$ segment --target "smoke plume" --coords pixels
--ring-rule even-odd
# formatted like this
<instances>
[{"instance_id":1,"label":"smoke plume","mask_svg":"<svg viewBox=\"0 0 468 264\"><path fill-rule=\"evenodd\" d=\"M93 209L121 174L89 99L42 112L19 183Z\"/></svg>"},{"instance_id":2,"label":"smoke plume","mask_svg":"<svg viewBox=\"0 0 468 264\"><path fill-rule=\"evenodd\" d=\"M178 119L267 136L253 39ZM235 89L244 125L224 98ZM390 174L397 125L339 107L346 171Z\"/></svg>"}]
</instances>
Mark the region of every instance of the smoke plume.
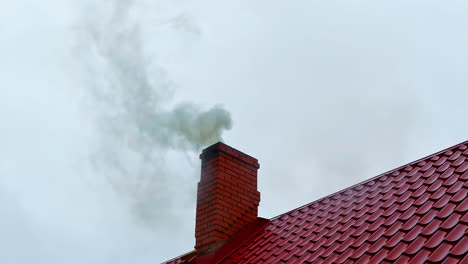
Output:
<instances>
[{"instance_id":1,"label":"smoke plume","mask_svg":"<svg viewBox=\"0 0 468 264\"><path fill-rule=\"evenodd\" d=\"M156 35L159 30L168 28L181 34L192 34L196 36L201 33L190 19L182 14L173 16L160 14L159 6L142 1L120 0L108 1L105 9L93 15L88 12L84 16L84 25L81 36L80 49L87 68L87 85L90 94L89 105L94 110L96 122L98 126L98 147L92 155L93 164L100 174L104 175L119 193L129 197L132 201L132 207L138 217L153 226L163 221L171 220L171 200L175 196L167 189L170 184L179 184L182 189L187 186L174 181L164 162L167 151L197 151L202 147L220 141L223 131L231 128L230 113L218 105L206 110L190 102L180 103L169 109L167 105L176 85L170 79L162 66L158 62L159 53L147 45L155 37L144 33L146 29L141 17L141 6L153 8L151 30Z\"/></svg>"}]
</instances>

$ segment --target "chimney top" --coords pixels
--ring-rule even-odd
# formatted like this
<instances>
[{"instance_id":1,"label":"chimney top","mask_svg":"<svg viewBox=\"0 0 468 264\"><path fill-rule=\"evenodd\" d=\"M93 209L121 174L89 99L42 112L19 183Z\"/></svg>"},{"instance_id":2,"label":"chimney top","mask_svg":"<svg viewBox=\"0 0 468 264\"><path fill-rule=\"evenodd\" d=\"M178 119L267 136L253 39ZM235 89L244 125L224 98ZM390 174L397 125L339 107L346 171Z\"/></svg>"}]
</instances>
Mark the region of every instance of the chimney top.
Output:
<instances>
[{"instance_id":1,"label":"chimney top","mask_svg":"<svg viewBox=\"0 0 468 264\"><path fill-rule=\"evenodd\" d=\"M224 153L247 164L252 166L258 169L260 166L257 159L244 153L225 144L221 142L218 142L208 147L203 150L199 157L204 161L208 161L214 158L219 156L220 153Z\"/></svg>"}]
</instances>

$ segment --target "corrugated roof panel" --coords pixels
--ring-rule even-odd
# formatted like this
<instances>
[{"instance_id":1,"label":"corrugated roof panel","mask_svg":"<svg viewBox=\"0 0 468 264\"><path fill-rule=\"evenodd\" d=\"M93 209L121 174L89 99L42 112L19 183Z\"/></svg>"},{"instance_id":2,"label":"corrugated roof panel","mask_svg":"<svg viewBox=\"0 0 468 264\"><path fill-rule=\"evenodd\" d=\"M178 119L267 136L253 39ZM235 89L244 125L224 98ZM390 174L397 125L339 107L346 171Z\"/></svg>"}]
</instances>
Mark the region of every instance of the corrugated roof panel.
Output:
<instances>
[{"instance_id":1,"label":"corrugated roof panel","mask_svg":"<svg viewBox=\"0 0 468 264\"><path fill-rule=\"evenodd\" d=\"M468 198L468 141L451 148L399 168L272 219L265 232L258 239L245 242L243 246L253 251L262 245L268 244L275 249L269 252L262 246L263 250L255 251L256 257L242 258L246 250L237 250L225 258L221 263L405 263L464 263L467 259L468 249L467 222ZM272 240L274 236L267 236L271 231L281 235L281 239Z\"/></svg>"}]
</instances>

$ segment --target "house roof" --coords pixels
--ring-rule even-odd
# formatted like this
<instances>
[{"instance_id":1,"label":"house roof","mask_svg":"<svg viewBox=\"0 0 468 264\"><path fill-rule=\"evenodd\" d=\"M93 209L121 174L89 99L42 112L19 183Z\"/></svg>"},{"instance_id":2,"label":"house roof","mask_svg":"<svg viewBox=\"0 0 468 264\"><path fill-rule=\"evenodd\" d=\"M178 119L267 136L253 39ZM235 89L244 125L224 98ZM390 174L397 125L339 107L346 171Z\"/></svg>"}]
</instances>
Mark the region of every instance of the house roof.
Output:
<instances>
[{"instance_id":1,"label":"house roof","mask_svg":"<svg viewBox=\"0 0 468 264\"><path fill-rule=\"evenodd\" d=\"M370 263L468 263L468 198L468 140L455 146L395 169L276 217L268 221L260 218L216 251L198 257L193 252L167 263Z\"/></svg>"}]
</instances>

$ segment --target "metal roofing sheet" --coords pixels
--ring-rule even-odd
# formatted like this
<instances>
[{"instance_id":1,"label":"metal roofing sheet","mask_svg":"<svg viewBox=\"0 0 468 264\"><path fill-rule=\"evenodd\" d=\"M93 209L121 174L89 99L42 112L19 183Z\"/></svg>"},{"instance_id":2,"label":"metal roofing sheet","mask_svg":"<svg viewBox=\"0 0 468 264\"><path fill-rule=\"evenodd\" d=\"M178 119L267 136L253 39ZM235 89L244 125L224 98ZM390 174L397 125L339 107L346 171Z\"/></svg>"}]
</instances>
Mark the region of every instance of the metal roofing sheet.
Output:
<instances>
[{"instance_id":1,"label":"metal roofing sheet","mask_svg":"<svg viewBox=\"0 0 468 264\"><path fill-rule=\"evenodd\" d=\"M271 220L264 230L245 242L220 263L467 263L468 245L468 198L468 140L458 145L391 171L359 184L279 216Z\"/></svg>"}]
</instances>

